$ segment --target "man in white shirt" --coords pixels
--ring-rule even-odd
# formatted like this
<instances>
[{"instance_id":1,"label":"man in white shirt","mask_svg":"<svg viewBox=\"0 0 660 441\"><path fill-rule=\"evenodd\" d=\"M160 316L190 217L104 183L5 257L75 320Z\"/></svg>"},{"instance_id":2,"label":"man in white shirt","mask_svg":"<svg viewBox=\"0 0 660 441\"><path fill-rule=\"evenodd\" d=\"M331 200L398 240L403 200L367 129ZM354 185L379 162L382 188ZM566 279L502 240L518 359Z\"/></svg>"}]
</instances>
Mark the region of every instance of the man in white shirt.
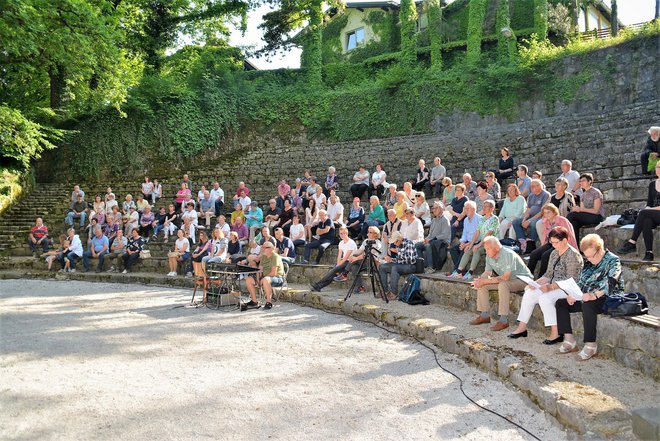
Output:
<instances>
[{"instance_id":1,"label":"man in white shirt","mask_svg":"<svg viewBox=\"0 0 660 441\"><path fill-rule=\"evenodd\" d=\"M407 239L415 243L424 241L424 231L423 226L419 218L416 217L414 209L410 207L404 209L405 217L402 223L400 231L404 239Z\"/></svg>"},{"instance_id":2,"label":"man in white shirt","mask_svg":"<svg viewBox=\"0 0 660 441\"><path fill-rule=\"evenodd\" d=\"M249 207L251 203L251 200L249 196L247 196L245 190L241 190L239 199L238 200L239 202L242 206L244 211L248 209L246 208Z\"/></svg>"},{"instance_id":3,"label":"man in white shirt","mask_svg":"<svg viewBox=\"0 0 660 441\"><path fill-rule=\"evenodd\" d=\"M558 177L564 177L569 183L568 191L572 192L574 194L580 190L580 186L579 181L580 175L578 171L572 170L572 162L569 160L562 160L561 166L562 174Z\"/></svg>"},{"instance_id":4,"label":"man in white shirt","mask_svg":"<svg viewBox=\"0 0 660 441\"><path fill-rule=\"evenodd\" d=\"M321 289L331 284L333 280L339 282L348 280L348 276L346 270L350 263L349 259L353 253L357 250L357 245L353 240L349 238L348 229L342 226L339 230L340 240L338 247L339 249L337 257L336 265L317 282L310 285L314 291L321 291Z\"/></svg>"},{"instance_id":5,"label":"man in white shirt","mask_svg":"<svg viewBox=\"0 0 660 441\"><path fill-rule=\"evenodd\" d=\"M194 203L191 202L190 201L186 207L186 211L181 215L182 220L184 220L188 217L190 219L190 223L196 227L197 227L198 223L198 215L194 208Z\"/></svg>"},{"instance_id":6,"label":"man in white shirt","mask_svg":"<svg viewBox=\"0 0 660 441\"><path fill-rule=\"evenodd\" d=\"M338 228L344 224L343 220L344 208L339 199L333 191L331 194L326 210L329 218L333 220L335 227Z\"/></svg>"},{"instance_id":7,"label":"man in white shirt","mask_svg":"<svg viewBox=\"0 0 660 441\"><path fill-rule=\"evenodd\" d=\"M216 217L220 216L220 211L224 203L224 191L220 188L219 184L216 180L211 187L213 187L210 191L210 198L214 201L215 213Z\"/></svg>"},{"instance_id":8,"label":"man in white shirt","mask_svg":"<svg viewBox=\"0 0 660 441\"><path fill-rule=\"evenodd\" d=\"M446 176L446 168L441 164L441 160L438 156L434 160L434 166L431 171L430 178L430 184L432 191L432 197L441 197L443 189L442 181Z\"/></svg>"}]
</instances>

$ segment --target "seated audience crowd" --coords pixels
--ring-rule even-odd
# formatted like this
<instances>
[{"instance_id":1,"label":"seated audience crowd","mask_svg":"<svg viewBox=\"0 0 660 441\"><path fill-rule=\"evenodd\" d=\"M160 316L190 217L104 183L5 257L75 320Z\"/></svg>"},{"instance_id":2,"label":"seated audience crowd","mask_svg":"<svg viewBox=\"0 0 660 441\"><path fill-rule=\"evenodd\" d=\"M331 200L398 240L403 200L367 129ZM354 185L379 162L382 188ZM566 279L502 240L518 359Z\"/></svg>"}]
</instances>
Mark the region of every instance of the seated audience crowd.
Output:
<instances>
[{"instance_id":1,"label":"seated audience crowd","mask_svg":"<svg viewBox=\"0 0 660 441\"><path fill-rule=\"evenodd\" d=\"M57 260L62 271L75 271L76 261L82 259L84 270L89 272L92 258L98 260L95 271L102 272L105 260L111 261L109 271L129 272L152 239L168 243L175 238L167 255L170 276L192 276L193 262L207 264L239 262L262 268L267 275L246 285L253 302L258 283L264 289L268 306L273 286L282 285L283 263L319 264L328 247L339 246L334 267L311 287L318 292L335 281L358 278L356 293L365 290L359 270L367 241L378 243L371 248L378 263L378 276L391 300L398 294L400 275L419 272L418 260L423 259L426 273L439 273L451 257L449 277L470 281L477 291L477 316L470 324L490 323L489 291L497 291L499 306L495 332L507 328L511 293L524 291L518 326L510 338L527 337L527 324L537 303L551 332L544 344L562 343L560 353L572 352L577 345L571 330L570 312L581 312L585 318L585 345L579 357L586 360L595 354L595 319L606 296L622 288L619 259L605 248L602 239L593 233L580 238L582 228L603 222L605 214L603 193L594 186L594 174L575 172L569 159L558 164L552 194L545 186L542 173L515 162L508 148L502 148L498 167L483 173L484 180L476 183L470 173L463 173L456 185L438 156L430 170L422 158L409 180L398 185L387 181L388 175L379 162L372 171L360 164L344 190L352 198L350 205L340 197L341 180L332 166L321 184L307 169L290 183L281 179L268 195L267 206L260 207L247 184L241 181L225 202L225 192L217 181L195 189L189 175L184 175L169 201L158 181L145 176L135 194L115 195L111 188L88 203L80 186L76 185L71 195L71 205L64 218L68 233L59 237L58 249L50 250L49 230L38 217L27 241L35 257L42 251L49 268ZM636 251L636 242L641 234L646 248L645 260L653 260L653 229L660 225L660 163L657 152L660 128L652 126L642 158L645 173L650 160L657 178L649 184L647 206L640 211L630 239L618 250L622 253ZM573 277L585 294L581 302L562 291L556 283ZM539 266L536 289L523 280L533 280ZM610 274L617 282L604 283L602 274ZM482 262L486 270L480 275L476 273ZM159 207L154 206L161 199L167 202Z\"/></svg>"}]
</instances>

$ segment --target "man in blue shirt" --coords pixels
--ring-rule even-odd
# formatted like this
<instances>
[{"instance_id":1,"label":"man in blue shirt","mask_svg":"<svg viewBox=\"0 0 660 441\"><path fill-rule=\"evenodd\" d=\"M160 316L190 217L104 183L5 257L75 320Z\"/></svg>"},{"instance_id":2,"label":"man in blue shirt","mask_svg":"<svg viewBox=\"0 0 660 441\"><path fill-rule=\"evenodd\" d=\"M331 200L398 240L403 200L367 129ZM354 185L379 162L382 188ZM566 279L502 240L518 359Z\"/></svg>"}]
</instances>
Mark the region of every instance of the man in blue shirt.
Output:
<instances>
[{"instance_id":1,"label":"man in blue shirt","mask_svg":"<svg viewBox=\"0 0 660 441\"><path fill-rule=\"evenodd\" d=\"M276 228L274 233L276 241L276 253L279 254L283 261L292 264L295 260L296 256L295 247L292 240L285 236L282 228Z\"/></svg>"},{"instance_id":2,"label":"man in blue shirt","mask_svg":"<svg viewBox=\"0 0 660 441\"><path fill-rule=\"evenodd\" d=\"M107 255L109 251L109 241L107 237L103 235L100 227L97 227L94 232L94 237L91 239L88 251L83 253L83 260L84 272L89 272L90 258L98 258L99 260L96 270L97 273L101 272L104 262L105 255Z\"/></svg>"},{"instance_id":3,"label":"man in blue shirt","mask_svg":"<svg viewBox=\"0 0 660 441\"><path fill-rule=\"evenodd\" d=\"M464 219L463 233L459 242L450 248L450 254L454 263L454 268L450 277L463 277L458 271L460 260L465 250L478 228L479 223L482 217L478 214L476 214L476 202L472 201L467 201L464 206L464 211L466 215Z\"/></svg>"}]
</instances>

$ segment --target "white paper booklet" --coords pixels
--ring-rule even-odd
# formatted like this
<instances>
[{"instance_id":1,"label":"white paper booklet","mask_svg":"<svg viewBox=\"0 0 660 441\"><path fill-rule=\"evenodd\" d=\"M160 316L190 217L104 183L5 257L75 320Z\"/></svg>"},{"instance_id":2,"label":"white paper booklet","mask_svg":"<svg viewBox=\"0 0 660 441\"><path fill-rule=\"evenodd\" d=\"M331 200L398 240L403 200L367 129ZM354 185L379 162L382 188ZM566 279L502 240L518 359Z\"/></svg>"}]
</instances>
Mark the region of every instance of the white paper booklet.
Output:
<instances>
[{"instance_id":1,"label":"white paper booklet","mask_svg":"<svg viewBox=\"0 0 660 441\"><path fill-rule=\"evenodd\" d=\"M519 279L531 287L535 289L538 289L542 286L535 281L533 279L526 276L522 276L521 274L521 276L517 276Z\"/></svg>"},{"instance_id":2,"label":"white paper booklet","mask_svg":"<svg viewBox=\"0 0 660 441\"><path fill-rule=\"evenodd\" d=\"M581 290L573 278L569 279L555 282L561 289L576 300L581 302L583 294Z\"/></svg>"}]
</instances>

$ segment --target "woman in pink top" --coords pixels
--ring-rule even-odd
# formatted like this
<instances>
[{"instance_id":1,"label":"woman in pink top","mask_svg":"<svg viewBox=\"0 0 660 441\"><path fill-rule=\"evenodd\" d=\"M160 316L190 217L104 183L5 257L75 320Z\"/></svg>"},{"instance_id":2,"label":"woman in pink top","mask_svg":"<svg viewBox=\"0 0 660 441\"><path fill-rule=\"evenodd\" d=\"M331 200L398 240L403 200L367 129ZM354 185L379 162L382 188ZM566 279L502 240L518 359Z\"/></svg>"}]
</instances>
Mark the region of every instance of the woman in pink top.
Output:
<instances>
[{"instance_id":1,"label":"woman in pink top","mask_svg":"<svg viewBox=\"0 0 660 441\"><path fill-rule=\"evenodd\" d=\"M181 183L181 187L179 191L176 192L175 207L176 211L180 211L182 203L188 199L191 195L191 192L189 188L188 190L187 184L183 183Z\"/></svg>"},{"instance_id":2,"label":"woman in pink top","mask_svg":"<svg viewBox=\"0 0 660 441\"><path fill-rule=\"evenodd\" d=\"M559 226L566 228L568 232L568 244L579 250L573 228L569 220L559 214L559 210L553 203L549 203L542 207L543 214L542 221L536 224L537 231L541 242L541 246L533 251L530 255L528 266L533 275L537 264L540 259L540 275L545 274L553 248L548 239L548 235L553 228Z\"/></svg>"}]
</instances>

